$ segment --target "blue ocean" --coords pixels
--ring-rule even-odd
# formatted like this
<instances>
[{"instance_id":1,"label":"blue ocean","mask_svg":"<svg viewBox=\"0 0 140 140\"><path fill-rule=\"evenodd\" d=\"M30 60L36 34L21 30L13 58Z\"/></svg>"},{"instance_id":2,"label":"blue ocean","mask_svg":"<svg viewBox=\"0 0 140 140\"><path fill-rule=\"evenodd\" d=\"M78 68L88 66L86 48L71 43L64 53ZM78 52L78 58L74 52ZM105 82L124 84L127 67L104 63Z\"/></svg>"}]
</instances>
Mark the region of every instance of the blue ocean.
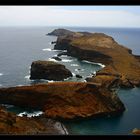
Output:
<instances>
[{"instance_id":1,"label":"blue ocean","mask_svg":"<svg viewBox=\"0 0 140 140\"><path fill-rule=\"evenodd\" d=\"M31 63L36 60L49 60L56 61L51 58L54 56L63 51L53 50L55 44L51 44L52 41L56 41L57 38L54 36L47 36L46 34L52 31L57 28L65 28L74 31L102 32L111 36L120 44L132 49L133 54L140 55L140 38L139 40L140 34L140 28L112 28L78 27L0 27L0 87L7 87L27 85L32 85L38 83L55 82L53 81L42 80L38 81L32 80L29 79ZM120 98L123 102L125 104L126 110L121 116L100 118L93 119L87 120L83 120L75 122L64 122L65 125L68 130L69 134L88 135L124 135L131 134L131 131L135 128L140 128L140 124L139 120L140 116L140 107L139 109L140 101L139 103L140 95L140 88L134 88L129 90L123 89L119 89L118 94ZM102 68L102 64L96 64L85 61L80 61L73 57L68 56L64 55L66 56L61 56L62 61L58 62L63 64L72 71L73 77L65 80L65 82L70 81L84 81L86 77L90 76L98 70ZM29 115L38 114L42 112L38 110L33 110L7 105L8 110L14 112L18 114L26 113ZM79 79L74 76L77 74L84 76L82 79Z\"/></svg>"}]
</instances>

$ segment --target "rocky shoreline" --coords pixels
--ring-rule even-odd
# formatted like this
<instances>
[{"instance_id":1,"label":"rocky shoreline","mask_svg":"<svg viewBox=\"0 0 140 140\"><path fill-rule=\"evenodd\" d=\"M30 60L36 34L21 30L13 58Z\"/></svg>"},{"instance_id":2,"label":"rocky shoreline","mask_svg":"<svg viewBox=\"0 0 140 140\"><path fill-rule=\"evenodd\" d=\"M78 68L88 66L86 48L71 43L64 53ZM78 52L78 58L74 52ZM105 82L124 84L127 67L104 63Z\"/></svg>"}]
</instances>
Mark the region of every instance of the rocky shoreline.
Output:
<instances>
[{"instance_id":1,"label":"rocky shoreline","mask_svg":"<svg viewBox=\"0 0 140 140\"><path fill-rule=\"evenodd\" d=\"M3 107L0 106L0 134L5 135L67 135L68 133L65 127L61 123L51 119L47 119L46 117L42 116L36 117L32 117L30 118L25 116L21 117L20 117L13 113L9 112Z\"/></svg>"},{"instance_id":2,"label":"rocky shoreline","mask_svg":"<svg viewBox=\"0 0 140 140\"><path fill-rule=\"evenodd\" d=\"M132 50L129 49L119 44L111 37L102 33L93 33L77 32L73 32L63 29L57 29L48 34L58 36L54 49L61 50L67 50L67 55L73 56L81 60L87 60L92 62L101 63L107 66L96 73L96 77L93 77L89 80L93 82L100 80L98 81L104 81L104 77L107 75L111 77L114 76L117 78L120 77L119 84L119 86L126 88L132 88L136 86L140 86L140 65L139 56L136 56L132 54ZM64 33L61 35L62 31Z\"/></svg>"},{"instance_id":3,"label":"rocky shoreline","mask_svg":"<svg viewBox=\"0 0 140 140\"><path fill-rule=\"evenodd\" d=\"M125 107L117 95L115 89L119 87L128 88L132 88L136 86L140 86L140 56L134 56L131 50L119 44L111 37L102 33L74 32L68 30L62 29L57 29L47 35L53 35L58 36L57 41L51 42L55 44L54 49L67 51L59 54L57 56L66 55L73 56L81 60L85 60L96 63L100 63L106 66L100 70L94 75L90 78L86 78L86 82L57 82L44 84L40 84L29 86L14 87L6 88L0 88L0 104L8 104L15 105L20 107L24 107L43 110L43 114L41 116L28 118L27 116L20 117L14 114L9 112L5 109L1 107L0 110L0 134L14 134L18 135L22 134L26 135L27 134L63 134L67 136L68 132L64 125L57 121L68 121L92 118L101 116L105 116L120 115L125 111ZM72 76L72 73L61 64L49 61L44 61L40 60L38 61L34 61L31 66L31 72L30 79L43 79L59 81L63 81L64 79ZM77 75L76 74L77 78L82 78L82 75ZM61 61L59 57L53 58Z\"/></svg>"}]
</instances>

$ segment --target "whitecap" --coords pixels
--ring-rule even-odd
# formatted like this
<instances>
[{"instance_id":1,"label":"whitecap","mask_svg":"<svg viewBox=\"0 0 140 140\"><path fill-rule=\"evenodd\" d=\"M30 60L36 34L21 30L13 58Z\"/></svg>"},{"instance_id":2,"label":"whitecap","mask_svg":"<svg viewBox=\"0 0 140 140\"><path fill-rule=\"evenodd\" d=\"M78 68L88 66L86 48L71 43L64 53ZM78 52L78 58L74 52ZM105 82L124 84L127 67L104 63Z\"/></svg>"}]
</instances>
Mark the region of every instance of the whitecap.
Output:
<instances>
[{"instance_id":1,"label":"whitecap","mask_svg":"<svg viewBox=\"0 0 140 140\"><path fill-rule=\"evenodd\" d=\"M73 73L71 74L74 76L77 74Z\"/></svg>"},{"instance_id":2,"label":"whitecap","mask_svg":"<svg viewBox=\"0 0 140 140\"><path fill-rule=\"evenodd\" d=\"M62 62L72 62L73 60L66 59L62 59Z\"/></svg>"},{"instance_id":3,"label":"whitecap","mask_svg":"<svg viewBox=\"0 0 140 140\"><path fill-rule=\"evenodd\" d=\"M33 117L42 115L44 113L41 111L34 111L33 113L29 113L25 111L25 112L20 113L16 116L24 117L22 116L27 115L27 117Z\"/></svg>"},{"instance_id":4,"label":"whitecap","mask_svg":"<svg viewBox=\"0 0 140 140\"><path fill-rule=\"evenodd\" d=\"M23 78L27 79L30 79L30 75L28 75Z\"/></svg>"},{"instance_id":5,"label":"whitecap","mask_svg":"<svg viewBox=\"0 0 140 140\"><path fill-rule=\"evenodd\" d=\"M69 78L65 78L64 81L70 80L72 77L67 77Z\"/></svg>"},{"instance_id":6,"label":"whitecap","mask_svg":"<svg viewBox=\"0 0 140 140\"><path fill-rule=\"evenodd\" d=\"M62 59L63 58L69 57L66 55L61 55Z\"/></svg>"},{"instance_id":7,"label":"whitecap","mask_svg":"<svg viewBox=\"0 0 140 140\"><path fill-rule=\"evenodd\" d=\"M52 83L57 81L51 80L47 80L48 83Z\"/></svg>"},{"instance_id":8,"label":"whitecap","mask_svg":"<svg viewBox=\"0 0 140 140\"><path fill-rule=\"evenodd\" d=\"M0 73L0 76L4 75L2 74L4 73Z\"/></svg>"},{"instance_id":9,"label":"whitecap","mask_svg":"<svg viewBox=\"0 0 140 140\"><path fill-rule=\"evenodd\" d=\"M45 51L52 51L52 49L50 48L46 48L41 50Z\"/></svg>"},{"instance_id":10,"label":"whitecap","mask_svg":"<svg viewBox=\"0 0 140 140\"><path fill-rule=\"evenodd\" d=\"M58 62L58 61L52 58L47 59L50 61Z\"/></svg>"},{"instance_id":11,"label":"whitecap","mask_svg":"<svg viewBox=\"0 0 140 140\"><path fill-rule=\"evenodd\" d=\"M80 66L77 64L71 64L71 66Z\"/></svg>"},{"instance_id":12,"label":"whitecap","mask_svg":"<svg viewBox=\"0 0 140 140\"><path fill-rule=\"evenodd\" d=\"M103 69L105 66L105 65L101 63L97 63L88 61L86 60L82 60L82 62L88 63L101 66Z\"/></svg>"},{"instance_id":13,"label":"whitecap","mask_svg":"<svg viewBox=\"0 0 140 140\"><path fill-rule=\"evenodd\" d=\"M0 84L0 87L2 87L2 84Z\"/></svg>"},{"instance_id":14,"label":"whitecap","mask_svg":"<svg viewBox=\"0 0 140 140\"><path fill-rule=\"evenodd\" d=\"M96 71L94 71L93 74L96 75Z\"/></svg>"}]
</instances>

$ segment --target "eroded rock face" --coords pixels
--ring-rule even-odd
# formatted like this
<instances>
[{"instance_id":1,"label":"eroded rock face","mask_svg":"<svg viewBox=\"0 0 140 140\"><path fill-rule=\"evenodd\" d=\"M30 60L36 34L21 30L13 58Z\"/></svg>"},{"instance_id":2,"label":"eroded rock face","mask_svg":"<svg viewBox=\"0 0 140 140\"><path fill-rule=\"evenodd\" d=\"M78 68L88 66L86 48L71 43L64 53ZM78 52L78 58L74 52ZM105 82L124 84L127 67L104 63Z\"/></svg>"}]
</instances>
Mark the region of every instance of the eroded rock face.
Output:
<instances>
[{"instance_id":1,"label":"eroded rock face","mask_svg":"<svg viewBox=\"0 0 140 140\"><path fill-rule=\"evenodd\" d=\"M63 128L55 126L60 122L58 122L54 121L50 119L48 119L42 116L43 117L31 117L33 118L22 117L16 116L16 114L9 112L8 112L2 107L0 107L0 134L20 135L26 135L43 134L48 134L46 135L52 134L56 135L61 134L66 134ZM60 125L61 127L61 124Z\"/></svg>"},{"instance_id":2,"label":"eroded rock face","mask_svg":"<svg viewBox=\"0 0 140 140\"><path fill-rule=\"evenodd\" d=\"M72 73L63 65L55 62L49 61L44 61L38 60L40 61L34 61L31 66L31 74L30 79L42 79L53 80L58 81L63 80L69 77L72 77Z\"/></svg>"},{"instance_id":3,"label":"eroded rock face","mask_svg":"<svg viewBox=\"0 0 140 140\"><path fill-rule=\"evenodd\" d=\"M50 118L57 119L64 119L66 120L84 118L93 117L105 115L109 115L118 114L122 113L125 109L124 105L123 104L115 93L109 90L105 87L101 85L92 83L74 82L57 82L53 83L43 84L38 85L8 88L1 88L0 91L0 103L6 104L10 104L19 106L23 107L36 108L43 110L45 112L45 116Z\"/></svg>"},{"instance_id":4,"label":"eroded rock face","mask_svg":"<svg viewBox=\"0 0 140 140\"><path fill-rule=\"evenodd\" d=\"M59 35L56 43L55 48L59 49L63 49L67 50L67 54L78 58L84 60L92 61L93 62L102 63L107 66L101 70L97 72L96 80L97 82L98 76L101 81L102 77L104 82L104 76L109 75L109 76L114 75L112 76L117 75L114 77L118 78L118 74L120 79L118 84L122 87L129 87L131 88L136 86L140 86L140 65L139 56L136 56L132 55L132 50L129 49L117 43L112 37L102 33L92 33L89 35L85 35L74 37L75 36L70 37L66 35L65 36L61 36ZM94 76L91 81L95 81ZM101 75L103 76L99 76L100 75Z\"/></svg>"}]
</instances>

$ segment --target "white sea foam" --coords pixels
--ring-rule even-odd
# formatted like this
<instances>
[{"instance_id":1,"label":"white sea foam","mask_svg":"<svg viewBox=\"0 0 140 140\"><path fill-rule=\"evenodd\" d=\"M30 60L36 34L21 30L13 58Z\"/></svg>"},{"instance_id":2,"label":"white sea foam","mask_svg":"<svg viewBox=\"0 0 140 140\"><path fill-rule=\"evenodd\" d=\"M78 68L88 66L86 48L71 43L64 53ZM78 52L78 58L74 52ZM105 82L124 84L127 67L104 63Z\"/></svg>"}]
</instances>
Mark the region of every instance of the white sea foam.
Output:
<instances>
[{"instance_id":1,"label":"white sea foam","mask_svg":"<svg viewBox=\"0 0 140 140\"><path fill-rule=\"evenodd\" d=\"M66 59L62 59L62 62L72 62L73 60Z\"/></svg>"},{"instance_id":2,"label":"white sea foam","mask_svg":"<svg viewBox=\"0 0 140 140\"><path fill-rule=\"evenodd\" d=\"M74 76L77 74L73 73L71 74Z\"/></svg>"},{"instance_id":3,"label":"white sea foam","mask_svg":"<svg viewBox=\"0 0 140 140\"><path fill-rule=\"evenodd\" d=\"M2 87L2 84L0 84L0 87Z\"/></svg>"},{"instance_id":4,"label":"white sea foam","mask_svg":"<svg viewBox=\"0 0 140 140\"><path fill-rule=\"evenodd\" d=\"M24 78L29 80L30 79L30 75L25 76Z\"/></svg>"},{"instance_id":5,"label":"white sea foam","mask_svg":"<svg viewBox=\"0 0 140 140\"><path fill-rule=\"evenodd\" d=\"M47 80L48 83L52 83L57 81L51 80Z\"/></svg>"},{"instance_id":6,"label":"white sea foam","mask_svg":"<svg viewBox=\"0 0 140 140\"><path fill-rule=\"evenodd\" d=\"M52 51L52 49L50 48L46 48L41 50L45 51Z\"/></svg>"},{"instance_id":7,"label":"white sea foam","mask_svg":"<svg viewBox=\"0 0 140 140\"><path fill-rule=\"evenodd\" d=\"M79 73L79 70L77 69L74 70Z\"/></svg>"},{"instance_id":8,"label":"white sea foam","mask_svg":"<svg viewBox=\"0 0 140 140\"><path fill-rule=\"evenodd\" d=\"M62 59L63 58L69 57L66 55L61 55Z\"/></svg>"},{"instance_id":9,"label":"white sea foam","mask_svg":"<svg viewBox=\"0 0 140 140\"><path fill-rule=\"evenodd\" d=\"M75 69L76 72L82 72L86 69Z\"/></svg>"},{"instance_id":10,"label":"white sea foam","mask_svg":"<svg viewBox=\"0 0 140 140\"><path fill-rule=\"evenodd\" d=\"M4 73L0 73L0 76L4 75L2 74Z\"/></svg>"},{"instance_id":11,"label":"white sea foam","mask_svg":"<svg viewBox=\"0 0 140 140\"><path fill-rule=\"evenodd\" d=\"M33 113L29 113L25 111L25 112L20 113L16 116L24 117L22 116L27 115L27 117L33 117L42 115L44 113L41 111L34 111Z\"/></svg>"},{"instance_id":12,"label":"white sea foam","mask_svg":"<svg viewBox=\"0 0 140 140\"><path fill-rule=\"evenodd\" d=\"M58 62L58 61L52 58L47 59L50 61Z\"/></svg>"},{"instance_id":13,"label":"white sea foam","mask_svg":"<svg viewBox=\"0 0 140 140\"><path fill-rule=\"evenodd\" d=\"M85 60L81 61L87 63L88 63L101 66L103 69L105 66L105 65L100 63L96 63Z\"/></svg>"},{"instance_id":14,"label":"white sea foam","mask_svg":"<svg viewBox=\"0 0 140 140\"><path fill-rule=\"evenodd\" d=\"M71 64L71 66L80 66L77 64Z\"/></svg>"}]
</instances>

